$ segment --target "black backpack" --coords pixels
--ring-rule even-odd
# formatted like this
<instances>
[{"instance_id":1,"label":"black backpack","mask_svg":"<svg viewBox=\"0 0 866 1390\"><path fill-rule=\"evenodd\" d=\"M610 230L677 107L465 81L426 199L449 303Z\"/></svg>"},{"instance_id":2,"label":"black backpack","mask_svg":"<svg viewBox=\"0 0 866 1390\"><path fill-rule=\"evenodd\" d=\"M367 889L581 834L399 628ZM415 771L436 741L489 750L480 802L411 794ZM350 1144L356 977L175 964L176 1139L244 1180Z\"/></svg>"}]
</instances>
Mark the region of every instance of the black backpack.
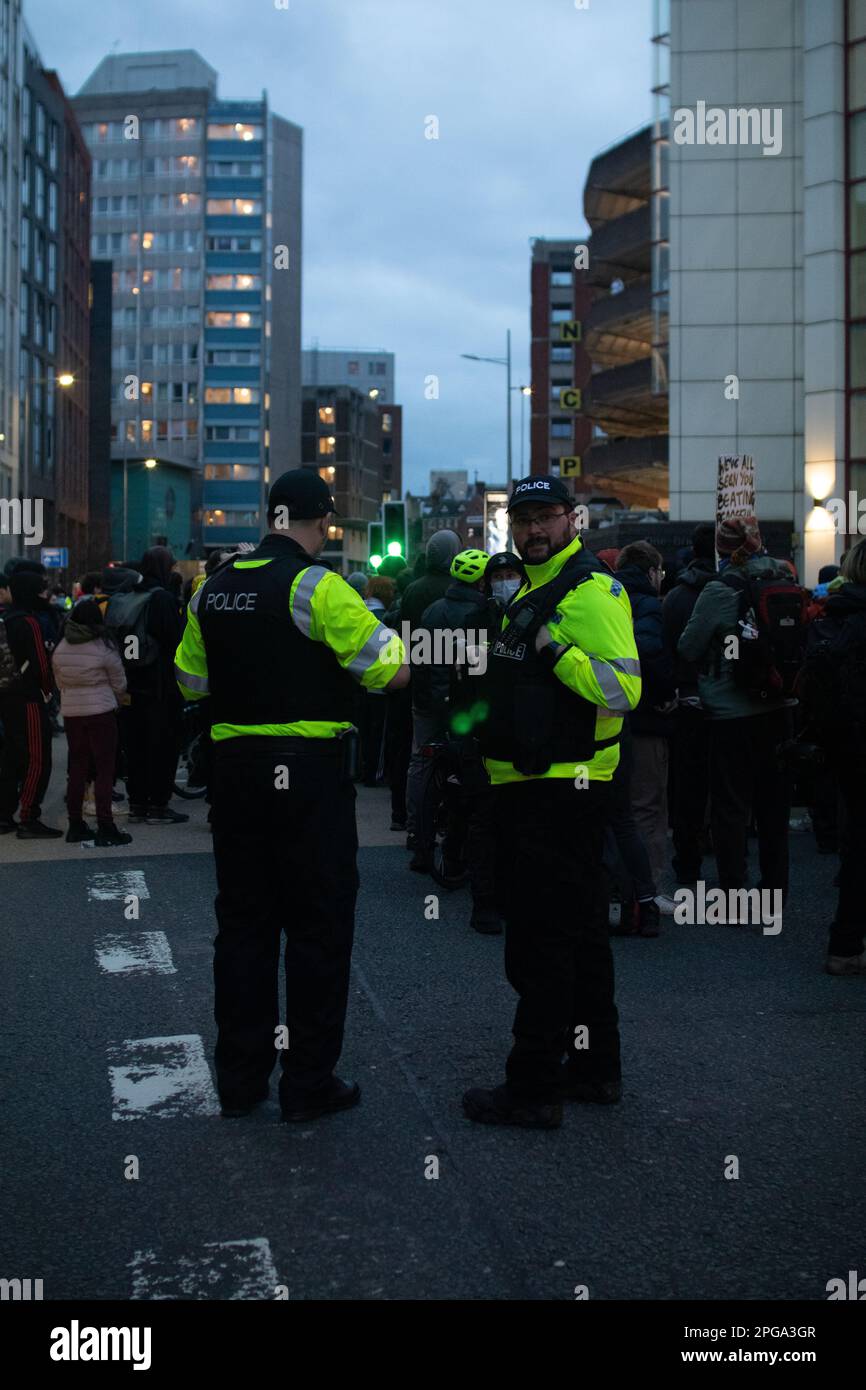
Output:
<instances>
[{"instance_id":1,"label":"black backpack","mask_svg":"<svg viewBox=\"0 0 866 1390\"><path fill-rule=\"evenodd\" d=\"M124 667L128 674L153 665L157 660L159 653L158 642L147 632L148 610L152 591L132 590L111 595L105 610L104 622L110 636L117 645Z\"/></svg>"},{"instance_id":2,"label":"black backpack","mask_svg":"<svg viewBox=\"0 0 866 1390\"><path fill-rule=\"evenodd\" d=\"M721 582L737 591L739 602L736 633L738 644L736 659L731 658L734 681L747 693L762 700L793 697L803 662L806 644L808 595L795 580L775 577L752 577L734 569L728 569L720 576Z\"/></svg>"}]
</instances>

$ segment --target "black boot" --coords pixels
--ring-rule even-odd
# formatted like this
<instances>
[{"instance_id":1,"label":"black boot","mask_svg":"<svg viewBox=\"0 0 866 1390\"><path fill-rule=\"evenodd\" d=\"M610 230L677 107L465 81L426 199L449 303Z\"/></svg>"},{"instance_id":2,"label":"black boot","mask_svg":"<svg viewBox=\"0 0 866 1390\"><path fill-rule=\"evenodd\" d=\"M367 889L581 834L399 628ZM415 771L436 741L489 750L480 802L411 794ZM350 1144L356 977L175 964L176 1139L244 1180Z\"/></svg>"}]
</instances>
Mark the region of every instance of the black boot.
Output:
<instances>
[{"instance_id":1,"label":"black boot","mask_svg":"<svg viewBox=\"0 0 866 1390\"><path fill-rule=\"evenodd\" d=\"M130 834L120 831L113 821L98 823L98 829L94 841L95 847L119 847L132 843L133 838Z\"/></svg>"},{"instance_id":2,"label":"black boot","mask_svg":"<svg viewBox=\"0 0 866 1390\"><path fill-rule=\"evenodd\" d=\"M82 819L70 820L69 826L65 837L67 843L78 843L94 839L95 831Z\"/></svg>"},{"instance_id":3,"label":"black boot","mask_svg":"<svg viewBox=\"0 0 866 1390\"><path fill-rule=\"evenodd\" d=\"M562 1122L562 1102L539 1103L516 1101L509 1094L506 1086L502 1085L490 1090L477 1088L467 1091L463 1097L463 1108L467 1118L479 1123L488 1124L550 1129L559 1127Z\"/></svg>"}]
</instances>

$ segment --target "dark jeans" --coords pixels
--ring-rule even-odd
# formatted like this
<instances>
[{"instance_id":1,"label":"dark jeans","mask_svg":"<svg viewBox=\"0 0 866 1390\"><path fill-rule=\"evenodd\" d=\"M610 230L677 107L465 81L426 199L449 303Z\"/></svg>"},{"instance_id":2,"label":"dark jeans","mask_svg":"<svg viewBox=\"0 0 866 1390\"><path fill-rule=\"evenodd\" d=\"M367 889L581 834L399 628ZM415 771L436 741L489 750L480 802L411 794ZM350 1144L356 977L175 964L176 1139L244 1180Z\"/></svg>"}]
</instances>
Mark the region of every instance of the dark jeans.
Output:
<instances>
[{"instance_id":1,"label":"dark jeans","mask_svg":"<svg viewBox=\"0 0 866 1390\"><path fill-rule=\"evenodd\" d=\"M406 793L407 776L412 747L413 728L412 721L411 690L407 687L399 690L386 692L385 757L386 776L391 790L391 804L392 818L401 821L407 821Z\"/></svg>"},{"instance_id":2,"label":"dark jeans","mask_svg":"<svg viewBox=\"0 0 866 1390\"><path fill-rule=\"evenodd\" d=\"M514 1044L506 1065L508 1089L515 1099L545 1104L557 1098L562 1059L566 1055L577 1079L607 1081L620 1079L620 1050L617 1012L614 1000L614 965L608 933L602 851L611 798L611 784L593 783L581 790L565 779L537 779L493 787L492 801L497 847L497 904L506 924L505 973L519 997L513 1026ZM576 1027L588 1029L588 1048L576 1051L574 1044Z\"/></svg>"},{"instance_id":3,"label":"dark jeans","mask_svg":"<svg viewBox=\"0 0 866 1390\"><path fill-rule=\"evenodd\" d=\"M20 821L39 820L52 769L52 748L50 720L46 705L41 701L27 701L13 696L0 699L0 712L5 734L0 767L0 821L11 822L20 803Z\"/></svg>"},{"instance_id":4,"label":"dark jeans","mask_svg":"<svg viewBox=\"0 0 866 1390\"><path fill-rule=\"evenodd\" d=\"M276 1060L275 1032L280 1022L278 981L281 932L285 932L286 1023L289 1046L279 1052L282 1069L279 1094L284 1106L321 1086L333 1072L341 1052L347 1003L358 877L356 863L355 789L338 758L296 755L282 750L278 739L244 739L215 744L212 821L218 885L214 971L217 1042L215 1057L219 1091L223 1100L248 1098L264 1087ZM288 789L277 789L275 768L288 767Z\"/></svg>"},{"instance_id":5,"label":"dark jeans","mask_svg":"<svg viewBox=\"0 0 866 1390\"><path fill-rule=\"evenodd\" d=\"M173 793L175 776L180 748L180 720L183 702L170 696L166 699L143 695L133 695L131 704L121 710L121 732L127 764L127 787L130 806L162 808L167 805Z\"/></svg>"},{"instance_id":6,"label":"dark jeans","mask_svg":"<svg viewBox=\"0 0 866 1390\"><path fill-rule=\"evenodd\" d=\"M631 786L633 762L632 751L632 739L626 719L623 724L620 746L620 759L612 781L611 814L605 836L604 865L625 903L631 895L640 902L655 897L657 890L646 845L636 821L632 803ZM620 860L625 870L627 882L623 882L618 872Z\"/></svg>"},{"instance_id":7,"label":"dark jeans","mask_svg":"<svg viewBox=\"0 0 866 1390\"><path fill-rule=\"evenodd\" d=\"M756 823L760 869L760 886L768 890L781 890L786 897L788 888L788 824L790 808L790 776L786 768L780 768L776 751L779 744L789 737L790 713L784 709L752 716L710 721L711 824L720 885L723 890L746 887L747 867L747 835L752 813Z\"/></svg>"},{"instance_id":8,"label":"dark jeans","mask_svg":"<svg viewBox=\"0 0 866 1390\"><path fill-rule=\"evenodd\" d=\"M97 818L100 823L113 821L112 796L118 742L117 719L114 710L97 715L64 718L64 726L68 742L67 807L70 821L81 821L86 781L92 776L94 783Z\"/></svg>"},{"instance_id":9,"label":"dark jeans","mask_svg":"<svg viewBox=\"0 0 866 1390\"><path fill-rule=\"evenodd\" d=\"M379 778L380 764L382 760L384 730L386 707L386 697L384 693L375 693L363 690L359 726L362 777L365 785L370 786L376 785Z\"/></svg>"},{"instance_id":10,"label":"dark jeans","mask_svg":"<svg viewBox=\"0 0 866 1390\"><path fill-rule=\"evenodd\" d=\"M681 705L676 711L672 752L673 773L672 782L673 797L672 816L674 852L673 867L678 882L695 883L701 876L704 831L709 793L709 722L700 708Z\"/></svg>"},{"instance_id":11,"label":"dark jeans","mask_svg":"<svg viewBox=\"0 0 866 1390\"><path fill-rule=\"evenodd\" d=\"M839 879L839 892L835 918L830 930L829 954L841 956L853 956L863 953L866 930L866 898L864 894L861 875L866 858L866 798L864 794L864 768L847 767L839 769L839 782L844 812L844 832L840 839L841 861Z\"/></svg>"}]
</instances>

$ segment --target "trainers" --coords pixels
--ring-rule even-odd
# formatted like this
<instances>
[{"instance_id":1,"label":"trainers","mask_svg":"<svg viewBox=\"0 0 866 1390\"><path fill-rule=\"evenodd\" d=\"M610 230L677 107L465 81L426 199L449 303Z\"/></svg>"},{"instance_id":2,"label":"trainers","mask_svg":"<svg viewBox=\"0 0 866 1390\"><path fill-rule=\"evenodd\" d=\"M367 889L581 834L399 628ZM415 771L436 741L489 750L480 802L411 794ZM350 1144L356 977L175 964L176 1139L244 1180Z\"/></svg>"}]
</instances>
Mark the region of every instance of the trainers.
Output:
<instances>
[{"instance_id":1,"label":"trainers","mask_svg":"<svg viewBox=\"0 0 866 1390\"><path fill-rule=\"evenodd\" d=\"M71 821L65 837L67 843L78 843L93 839L96 832L83 820Z\"/></svg>"},{"instance_id":2,"label":"trainers","mask_svg":"<svg viewBox=\"0 0 866 1390\"><path fill-rule=\"evenodd\" d=\"M357 1083L347 1083L333 1075L325 1085L314 1092L305 1096L289 1096L282 1092L280 1097L283 1122L305 1122L354 1107L361 1101L361 1090Z\"/></svg>"},{"instance_id":3,"label":"trainers","mask_svg":"<svg viewBox=\"0 0 866 1390\"><path fill-rule=\"evenodd\" d=\"M162 825L186 823L190 818L188 814L175 812L171 807L154 807L148 808L145 819L148 825Z\"/></svg>"},{"instance_id":4,"label":"trainers","mask_svg":"<svg viewBox=\"0 0 866 1390\"><path fill-rule=\"evenodd\" d=\"M562 1122L562 1105L560 1101L549 1103L536 1103L517 1101L510 1097L506 1086L502 1085L493 1089L471 1089L464 1094L462 1104L467 1118L478 1123L494 1125L509 1125L522 1127L550 1129L560 1127Z\"/></svg>"},{"instance_id":5,"label":"trainers","mask_svg":"<svg viewBox=\"0 0 866 1390\"><path fill-rule=\"evenodd\" d=\"M503 934L503 922L494 908L473 908L470 920L471 928L481 934Z\"/></svg>"},{"instance_id":6,"label":"trainers","mask_svg":"<svg viewBox=\"0 0 866 1390\"><path fill-rule=\"evenodd\" d=\"M37 819L20 822L17 831L17 838L24 840L35 839L55 839L63 837L63 830L50 828Z\"/></svg>"},{"instance_id":7,"label":"trainers","mask_svg":"<svg viewBox=\"0 0 866 1390\"><path fill-rule=\"evenodd\" d=\"M866 950L862 954L845 957L833 955L828 955L825 968L827 973L836 976L849 976L866 974Z\"/></svg>"},{"instance_id":8,"label":"trainers","mask_svg":"<svg viewBox=\"0 0 866 1390\"><path fill-rule=\"evenodd\" d=\"M657 938L660 933L660 906L657 898L638 902L637 928L639 936L649 938Z\"/></svg>"},{"instance_id":9,"label":"trainers","mask_svg":"<svg viewBox=\"0 0 866 1390\"><path fill-rule=\"evenodd\" d=\"M147 822L147 808L143 806L130 804L128 812L129 823L134 824L142 824Z\"/></svg>"},{"instance_id":10,"label":"trainers","mask_svg":"<svg viewBox=\"0 0 866 1390\"><path fill-rule=\"evenodd\" d=\"M111 822L110 824L100 825L93 839L95 847L119 847L132 843L133 837L126 832L121 831Z\"/></svg>"},{"instance_id":11,"label":"trainers","mask_svg":"<svg viewBox=\"0 0 866 1390\"><path fill-rule=\"evenodd\" d=\"M661 914L667 916L673 916L676 910L677 904L670 896L662 894L657 894L654 900Z\"/></svg>"}]
</instances>

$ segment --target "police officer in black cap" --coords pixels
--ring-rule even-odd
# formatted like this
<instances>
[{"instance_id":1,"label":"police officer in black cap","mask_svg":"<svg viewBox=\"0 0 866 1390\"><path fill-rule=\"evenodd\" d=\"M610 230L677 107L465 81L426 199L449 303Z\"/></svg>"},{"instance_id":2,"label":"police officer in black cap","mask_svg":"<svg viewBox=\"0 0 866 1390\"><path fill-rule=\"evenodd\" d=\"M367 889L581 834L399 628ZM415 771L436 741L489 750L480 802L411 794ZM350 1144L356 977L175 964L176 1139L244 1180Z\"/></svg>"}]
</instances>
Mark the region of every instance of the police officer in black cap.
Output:
<instances>
[{"instance_id":1,"label":"police officer in black cap","mask_svg":"<svg viewBox=\"0 0 866 1390\"><path fill-rule=\"evenodd\" d=\"M401 640L376 619L353 588L318 560L336 507L325 482L311 468L286 472L272 485L268 501L268 534L253 553L241 555L207 580L193 596L176 662L177 681L188 700L210 696L214 761L212 820L219 892L215 903L218 925L214 959L217 1081L224 1116L241 1117L267 1097L269 1076L277 1056L281 1059L280 1102L284 1121L304 1121L357 1104L361 1090L334 1075L343 1042L357 886L352 713L356 681L369 690L404 687L410 677ZM278 972L282 931L285 935L286 1025L279 1019Z\"/></svg>"}]
</instances>

